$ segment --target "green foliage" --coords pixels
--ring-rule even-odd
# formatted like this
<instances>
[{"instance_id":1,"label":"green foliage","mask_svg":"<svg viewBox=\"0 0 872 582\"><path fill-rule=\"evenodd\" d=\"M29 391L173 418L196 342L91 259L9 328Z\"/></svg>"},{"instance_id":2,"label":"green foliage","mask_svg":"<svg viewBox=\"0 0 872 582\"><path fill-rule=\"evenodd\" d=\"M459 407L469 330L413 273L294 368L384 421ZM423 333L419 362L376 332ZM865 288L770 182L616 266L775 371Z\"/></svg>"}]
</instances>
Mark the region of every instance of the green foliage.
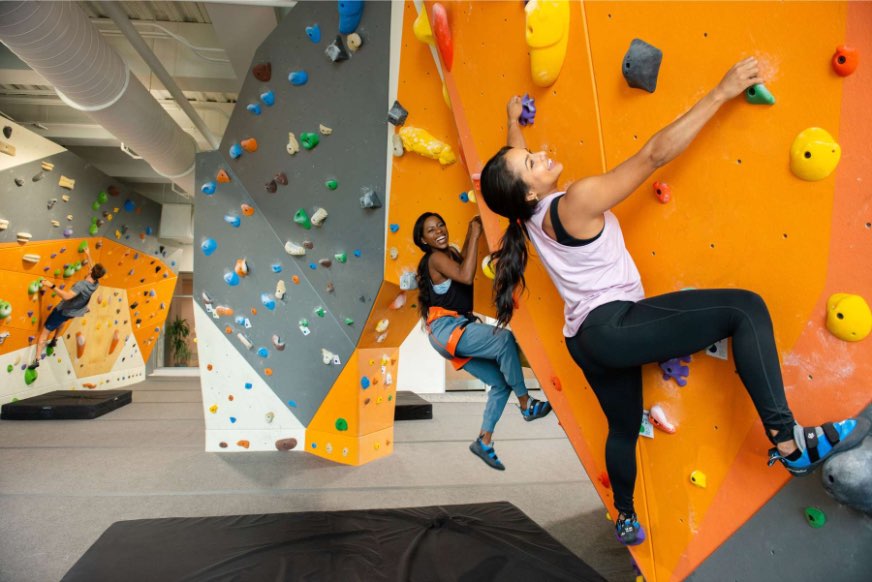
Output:
<instances>
[{"instance_id":1,"label":"green foliage","mask_svg":"<svg viewBox=\"0 0 872 582\"><path fill-rule=\"evenodd\" d=\"M191 331L187 320L177 316L166 328L166 334L169 344L170 357L176 365L187 366L189 360L192 355L187 343L187 339Z\"/></svg>"}]
</instances>

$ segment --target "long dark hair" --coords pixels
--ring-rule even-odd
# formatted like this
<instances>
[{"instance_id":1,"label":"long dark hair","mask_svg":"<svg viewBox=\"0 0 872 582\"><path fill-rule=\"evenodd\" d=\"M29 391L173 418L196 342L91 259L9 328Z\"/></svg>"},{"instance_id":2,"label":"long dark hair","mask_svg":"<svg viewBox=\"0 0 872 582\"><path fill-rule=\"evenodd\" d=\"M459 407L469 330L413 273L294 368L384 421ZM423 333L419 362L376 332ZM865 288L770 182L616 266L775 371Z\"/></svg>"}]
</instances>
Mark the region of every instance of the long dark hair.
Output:
<instances>
[{"instance_id":1,"label":"long dark hair","mask_svg":"<svg viewBox=\"0 0 872 582\"><path fill-rule=\"evenodd\" d=\"M431 281L429 269L429 260L434 250L423 239L425 221L431 217L435 217L439 220L444 223L444 219L439 214L431 212L425 212L419 216L415 223L413 230L413 243L425 253L419 262L417 270L418 300L418 310L422 318L426 321L428 314L428 310L432 303L431 295L432 291L431 286Z\"/></svg>"},{"instance_id":2,"label":"long dark hair","mask_svg":"<svg viewBox=\"0 0 872 582\"><path fill-rule=\"evenodd\" d=\"M520 284L522 290L526 287L524 273L528 258L526 242L527 231L524 223L532 217L538 203L526 200L529 190L526 184L509 169L504 155L513 148L506 146L499 150L485 165L481 174L481 194L487 206L495 213L509 219L508 227L501 240L500 248L494 253L495 275L493 295L497 310L497 326L504 326L509 323L512 317L515 304L514 297L515 288Z\"/></svg>"}]
</instances>

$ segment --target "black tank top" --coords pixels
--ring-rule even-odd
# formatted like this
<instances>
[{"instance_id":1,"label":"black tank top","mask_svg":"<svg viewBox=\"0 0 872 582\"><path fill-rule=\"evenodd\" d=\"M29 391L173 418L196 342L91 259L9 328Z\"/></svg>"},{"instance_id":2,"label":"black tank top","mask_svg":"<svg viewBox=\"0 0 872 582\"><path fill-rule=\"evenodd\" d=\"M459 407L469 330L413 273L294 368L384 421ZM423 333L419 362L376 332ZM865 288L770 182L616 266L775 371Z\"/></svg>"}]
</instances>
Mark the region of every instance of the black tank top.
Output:
<instances>
[{"instance_id":1,"label":"black tank top","mask_svg":"<svg viewBox=\"0 0 872 582\"><path fill-rule=\"evenodd\" d=\"M587 239L579 239L574 237L567 232L560 221L558 210L558 204L563 195L555 197L550 206L550 215L553 228L555 232L557 242L565 246L583 246L588 245L597 240L603 234L604 228L594 237Z\"/></svg>"},{"instance_id":2,"label":"black tank top","mask_svg":"<svg viewBox=\"0 0 872 582\"><path fill-rule=\"evenodd\" d=\"M433 283L432 279L428 282L431 286L430 298L433 306L455 311L461 314L471 314L473 309L473 285L469 285L453 280L447 292L441 295L436 293L432 288Z\"/></svg>"}]
</instances>

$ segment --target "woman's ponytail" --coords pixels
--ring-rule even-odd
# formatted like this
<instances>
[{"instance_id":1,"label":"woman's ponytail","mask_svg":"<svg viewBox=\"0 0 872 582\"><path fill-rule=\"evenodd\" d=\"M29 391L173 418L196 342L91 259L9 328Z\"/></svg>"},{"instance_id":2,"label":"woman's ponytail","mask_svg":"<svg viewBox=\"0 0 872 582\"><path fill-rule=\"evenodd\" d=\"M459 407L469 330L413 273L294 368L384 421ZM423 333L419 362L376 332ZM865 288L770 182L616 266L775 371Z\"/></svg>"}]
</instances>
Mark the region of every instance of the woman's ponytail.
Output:
<instances>
[{"instance_id":1,"label":"woman's ponytail","mask_svg":"<svg viewBox=\"0 0 872 582\"><path fill-rule=\"evenodd\" d=\"M528 256L524 227L516 221L512 221L509 225L501 241L500 249L493 254L495 266L495 275L493 293L494 301L497 308L497 326L503 327L509 323L512 317L515 304L514 292L516 288L520 283L522 290L526 285L524 273L527 264Z\"/></svg>"}]
</instances>

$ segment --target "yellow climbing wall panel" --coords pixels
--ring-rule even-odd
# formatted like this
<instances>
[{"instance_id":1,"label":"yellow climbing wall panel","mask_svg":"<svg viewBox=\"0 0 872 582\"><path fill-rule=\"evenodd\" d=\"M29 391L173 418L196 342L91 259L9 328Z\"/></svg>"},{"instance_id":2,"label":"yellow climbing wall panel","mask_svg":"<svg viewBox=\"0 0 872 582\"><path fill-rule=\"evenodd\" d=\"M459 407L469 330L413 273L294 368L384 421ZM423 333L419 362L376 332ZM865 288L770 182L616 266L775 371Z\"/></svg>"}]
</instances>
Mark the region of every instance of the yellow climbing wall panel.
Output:
<instances>
[{"instance_id":1,"label":"yellow climbing wall panel","mask_svg":"<svg viewBox=\"0 0 872 582\"><path fill-rule=\"evenodd\" d=\"M822 326L828 294L847 291L872 298L868 243L869 205L860 190L872 167L865 156L870 117L859 102L870 90L869 77L837 78L828 63L837 45L847 42L865 54L872 52L872 11L869 3L704 3L572 2L569 47L561 75L552 87L538 89L531 81L522 2L446 2L455 47L453 96L463 109L459 133L469 144L470 173L505 143L505 103L510 95L528 93L536 99L537 122L524 133L531 150L544 149L567 165L561 184L612 168L638 150L652 134L681 114L716 84L732 63L755 54L777 102L773 107L753 106L738 98L723 108L685 155L659 171L616 211L649 295L696 287L745 287L760 293L770 306L784 366L787 396L800 422L816 422L853 415L869 401L870 341L849 345L834 339ZM636 503L650 540L632 551L648 580L681 578L689 574L783 485L788 474L765 466L768 441L730 362L697 355L686 388L664 381L656 365L645 371L645 405L660 402L680 428L675 436L659 433L640 442ZM561 335L563 309L550 281L535 256L527 270L528 290L513 327L587 472L610 510L611 493L602 477L606 422L581 373L569 358ZM795 135L810 126L824 127L842 144L843 160L835 175L816 183L799 181L788 170L788 152ZM664 57L655 94L629 88L621 75L622 58L633 38L641 38L663 50ZM506 224L482 207L489 244L495 248ZM672 186L673 201L662 206L653 195L651 184L659 179ZM695 487L688 478L694 470L706 474L707 488Z\"/></svg>"}]
</instances>

